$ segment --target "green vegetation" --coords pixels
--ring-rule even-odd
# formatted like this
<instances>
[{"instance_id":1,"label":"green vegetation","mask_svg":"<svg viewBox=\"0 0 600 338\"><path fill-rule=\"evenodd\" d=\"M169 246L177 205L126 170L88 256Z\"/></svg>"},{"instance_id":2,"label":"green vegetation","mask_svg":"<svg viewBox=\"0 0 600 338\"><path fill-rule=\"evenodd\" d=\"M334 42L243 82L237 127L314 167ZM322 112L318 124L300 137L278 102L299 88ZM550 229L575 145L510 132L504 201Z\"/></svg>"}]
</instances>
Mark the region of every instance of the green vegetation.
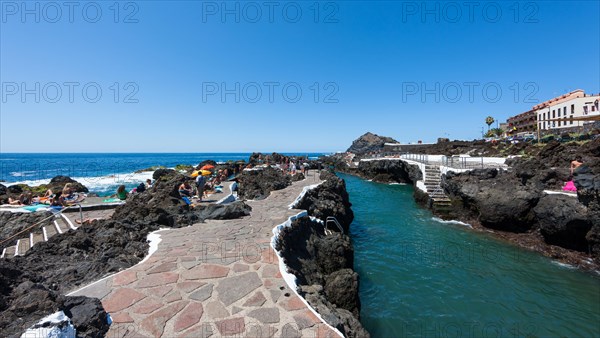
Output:
<instances>
[{"instance_id":1,"label":"green vegetation","mask_svg":"<svg viewBox=\"0 0 600 338\"><path fill-rule=\"evenodd\" d=\"M175 170L181 170L186 171L190 169L193 169L193 166L191 165L183 164L179 164L175 166Z\"/></svg>"},{"instance_id":2,"label":"green vegetation","mask_svg":"<svg viewBox=\"0 0 600 338\"><path fill-rule=\"evenodd\" d=\"M495 120L492 116L488 116L487 118L486 116L485 122L488 126L488 131L490 130L490 126L495 122Z\"/></svg>"},{"instance_id":3,"label":"green vegetation","mask_svg":"<svg viewBox=\"0 0 600 338\"><path fill-rule=\"evenodd\" d=\"M164 166L153 166L148 168L142 169L135 171L135 173L141 173L150 171L154 171L158 169L163 169L166 167Z\"/></svg>"},{"instance_id":4,"label":"green vegetation","mask_svg":"<svg viewBox=\"0 0 600 338\"><path fill-rule=\"evenodd\" d=\"M489 130L488 131L485 136L488 137L499 137L503 134L503 130L500 128L493 128Z\"/></svg>"}]
</instances>

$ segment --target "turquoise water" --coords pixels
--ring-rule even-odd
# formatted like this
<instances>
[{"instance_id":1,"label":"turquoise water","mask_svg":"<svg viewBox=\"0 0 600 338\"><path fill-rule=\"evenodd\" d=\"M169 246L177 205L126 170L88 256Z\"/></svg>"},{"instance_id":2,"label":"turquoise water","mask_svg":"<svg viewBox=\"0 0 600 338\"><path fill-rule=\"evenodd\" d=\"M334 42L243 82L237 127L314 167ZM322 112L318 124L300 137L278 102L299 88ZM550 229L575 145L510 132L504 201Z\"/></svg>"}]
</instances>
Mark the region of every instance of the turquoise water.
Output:
<instances>
[{"instance_id":1,"label":"turquoise water","mask_svg":"<svg viewBox=\"0 0 600 338\"><path fill-rule=\"evenodd\" d=\"M362 304L361 321L373 337L600 337L600 278L558 264L538 254L523 250L483 234L474 232L464 225L443 223L433 219L429 211L419 208L413 200L411 186L389 185L368 182L349 175L339 175L345 179L355 215L351 230L355 251L355 267L361 277L360 294Z\"/></svg>"}]
</instances>

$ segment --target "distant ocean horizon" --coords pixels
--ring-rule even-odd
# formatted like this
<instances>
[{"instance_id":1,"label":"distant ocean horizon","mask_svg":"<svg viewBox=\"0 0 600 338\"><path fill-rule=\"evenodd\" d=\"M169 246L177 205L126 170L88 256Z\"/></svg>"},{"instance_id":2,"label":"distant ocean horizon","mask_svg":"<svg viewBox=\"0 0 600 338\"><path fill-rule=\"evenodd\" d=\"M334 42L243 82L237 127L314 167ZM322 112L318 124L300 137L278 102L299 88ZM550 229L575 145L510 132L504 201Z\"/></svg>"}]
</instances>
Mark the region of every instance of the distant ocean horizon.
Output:
<instances>
[{"instance_id":1,"label":"distant ocean horizon","mask_svg":"<svg viewBox=\"0 0 600 338\"><path fill-rule=\"evenodd\" d=\"M152 172L136 173L136 171L147 168L157 166L172 168L179 164L195 165L206 160L213 160L219 162L247 160L252 153L248 152L240 152L238 153L0 153L0 183L5 185L22 184L33 186L48 183L51 178L61 175L70 177L85 185L90 191L101 195L105 195L114 191L118 185L124 184L131 189L152 176ZM293 156L307 156L312 159L330 153L292 152L282 152L282 154Z\"/></svg>"}]
</instances>

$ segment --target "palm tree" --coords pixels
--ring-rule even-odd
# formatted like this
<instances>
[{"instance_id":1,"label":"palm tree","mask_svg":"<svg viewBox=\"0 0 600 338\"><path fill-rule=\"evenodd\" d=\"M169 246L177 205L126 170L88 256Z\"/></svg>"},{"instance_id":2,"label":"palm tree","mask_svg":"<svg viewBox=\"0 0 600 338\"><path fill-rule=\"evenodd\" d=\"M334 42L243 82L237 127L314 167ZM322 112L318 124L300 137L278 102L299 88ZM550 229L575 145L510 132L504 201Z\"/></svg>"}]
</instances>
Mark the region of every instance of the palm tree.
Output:
<instances>
[{"instance_id":1,"label":"palm tree","mask_svg":"<svg viewBox=\"0 0 600 338\"><path fill-rule=\"evenodd\" d=\"M488 131L490 130L490 126L495 122L495 119L493 117L489 116L487 118L486 116L485 122L488 126Z\"/></svg>"}]
</instances>

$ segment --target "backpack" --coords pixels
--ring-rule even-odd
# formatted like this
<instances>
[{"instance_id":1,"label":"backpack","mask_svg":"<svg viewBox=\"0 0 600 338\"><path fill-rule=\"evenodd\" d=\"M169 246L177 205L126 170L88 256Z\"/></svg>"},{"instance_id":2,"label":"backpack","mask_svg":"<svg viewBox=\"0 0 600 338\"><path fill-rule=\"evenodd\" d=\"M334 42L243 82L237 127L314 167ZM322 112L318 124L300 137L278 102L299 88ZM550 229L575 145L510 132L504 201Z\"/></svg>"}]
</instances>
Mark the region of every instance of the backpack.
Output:
<instances>
[{"instance_id":1,"label":"backpack","mask_svg":"<svg viewBox=\"0 0 600 338\"><path fill-rule=\"evenodd\" d=\"M137 190L137 193L141 193L145 191L146 189L145 185L144 183L140 183L139 187L138 185L136 192Z\"/></svg>"}]
</instances>

